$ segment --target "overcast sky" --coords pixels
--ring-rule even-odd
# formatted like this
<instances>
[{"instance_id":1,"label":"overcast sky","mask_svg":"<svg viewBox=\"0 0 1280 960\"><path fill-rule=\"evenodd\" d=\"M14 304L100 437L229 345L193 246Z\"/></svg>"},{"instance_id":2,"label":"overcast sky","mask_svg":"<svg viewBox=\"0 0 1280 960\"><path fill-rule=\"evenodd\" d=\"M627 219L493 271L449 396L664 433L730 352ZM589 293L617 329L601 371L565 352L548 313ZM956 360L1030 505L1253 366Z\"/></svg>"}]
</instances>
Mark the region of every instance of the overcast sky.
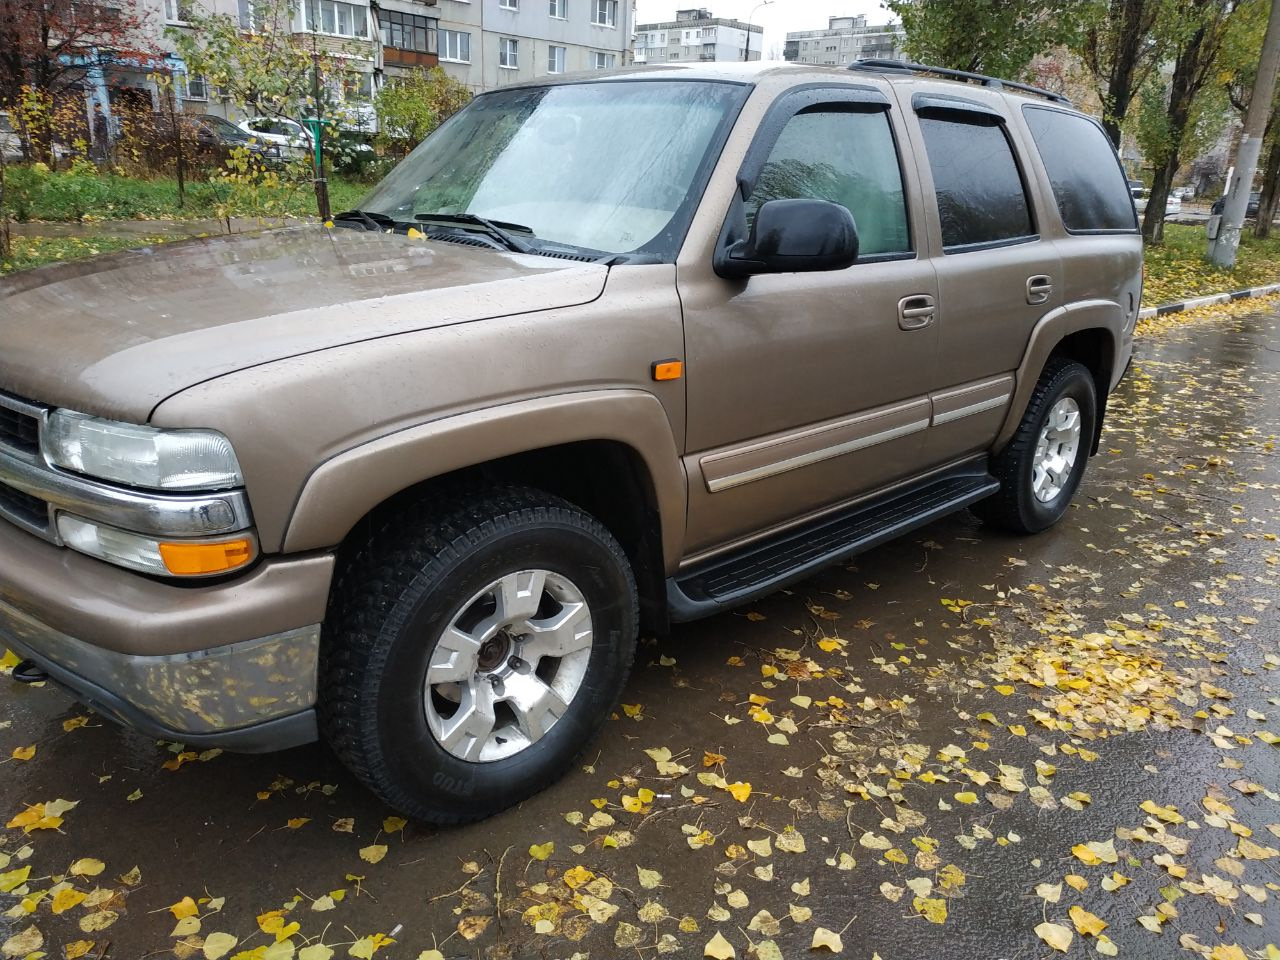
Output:
<instances>
[{"instance_id":1,"label":"overcast sky","mask_svg":"<svg viewBox=\"0 0 1280 960\"><path fill-rule=\"evenodd\" d=\"M867 14L869 24L885 23L895 18L881 6L880 0L775 0L755 10L753 22L764 27L764 55L781 58L783 42L788 31L822 29L827 27L828 17ZM706 0L683 2L668 2L664 0L637 0L637 23L648 23L672 20L677 8L707 8L713 16L747 20L760 0Z\"/></svg>"}]
</instances>

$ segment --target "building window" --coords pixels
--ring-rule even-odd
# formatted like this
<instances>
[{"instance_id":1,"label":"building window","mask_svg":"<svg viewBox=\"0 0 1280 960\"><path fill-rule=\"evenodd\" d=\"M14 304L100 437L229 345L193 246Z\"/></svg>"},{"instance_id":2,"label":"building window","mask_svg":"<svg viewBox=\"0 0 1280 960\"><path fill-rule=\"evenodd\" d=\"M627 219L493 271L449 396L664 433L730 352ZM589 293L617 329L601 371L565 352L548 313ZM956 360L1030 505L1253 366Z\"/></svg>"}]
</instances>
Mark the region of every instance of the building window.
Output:
<instances>
[{"instance_id":1,"label":"building window","mask_svg":"<svg viewBox=\"0 0 1280 960\"><path fill-rule=\"evenodd\" d=\"M372 73L357 72L354 76L343 78L340 89L342 102L346 102L371 100L373 95L373 77Z\"/></svg>"},{"instance_id":2,"label":"building window","mask_svg":"<svg viewBox=\"0 0 1280 960\"><path fill-rule=\"evenodd\" d=\"M466 32L447 30L439 30L440 44L440 59L453 62L470 63L470 34Z\"/></svg>"},{"instance_id":3,"label":"building window","mask_svg":"<svg viewBox=\"0 0 1280 960\"><path fill-rule=\"evenodd\" d=\"M240 29L250 32L255 32L257 19L255 10L253 0L238 0L238 18Z\"/></svg>"},{"instance_id":4,"label":"building window","mask_svg":"<svg viewBox=\"0 0 1280 960\"><path fill-rule=\"evenodd\" d=\"M508 69L518 69L518 40L510 38L500 38L499 45L499 66Z\"/></svg>"},{"instance_id":5,"label":"building window","mask_svg":"<svg viewBox=\"0 0 1280 960\"><path fill-rule=\"evenodd\" d=\"M382 44L394 48L428 54L437 54L437 19L389 10L380 9L378 15Z\"/></svg>"},{"instance_id":6,"label":"building window","mask_svg":"<svg viewBox=\"0 0 1280 960\"><path fill-rule=\"evenodd\" d=\"M567 9L566 11L567 0L549 0L549 16L553 18L562 19L567 19Z\"/></svg>"},{"instance_id":7,"label":"building window","mask_svg":"<svg viewBox=\"0 0 1280 960\"><path fill-rule=\"evenodd\" d=\"M609 27L615 27L617 22L617 0L594 0L592 22L598 25Z\"/></svg>"},{"instance_id":8,"label":"building window","mask_svg":"<svg viewBox=\"0 0 1280 960\"><path fill-rule=\"evenodd\" d=\"M519 0L499 0L499 7L503 9L514 10L518 10L519 6Z\"/></svg>"},{"instance_id":9,"label":"building window","mask_svg":"<svg viewBox=\"0 0 1280 960\"><path fill-rule=\"evenodd\" d=\"M206 101L208 97L208 89L205 77L197 74L181 74L180 97L185 100Z\"/></svg>"},{"instance_id":10,"label":"building window","mask_svg":"<svg viewBox=\"0 0 1280 960\"><path fill-rule=\"evenodd\" d=\"M566 47L560 46L552 45L548 47L548 72L551 74L559 74L565 72Z\"/></svg>"},{"instance_id":11,"label":"building window","mask_svg":"<svg viewBox=\"0 0 1280 960\"><path fill-rule=\"evenodd\" d=\"M172 23L185 23L189 21L192 11L192 0L165 0L165 11L166 21Z\"/></svg>"},{"instance_id":12,"label":"building window","mask_svg":"<svg viewBox=\"0 0 1280 960\"><path fill-rule=\"evenodd\" d=\"M592 51L592 63L593 69L601 70L606 69L612 69L616 63L616 55L611 53L596 52Z\"/></svg>"},{"instance_id":13,"label":"building window","mask_svg":"<svg viewBox=\"0 0 1280 960\"><path fill-rule=\"evenodd\" d=\"M368 8L336 0L305 0L303 29L310 32L321 33L347 37L368 38L367 15Z\"/></svg>"}]
</instances>

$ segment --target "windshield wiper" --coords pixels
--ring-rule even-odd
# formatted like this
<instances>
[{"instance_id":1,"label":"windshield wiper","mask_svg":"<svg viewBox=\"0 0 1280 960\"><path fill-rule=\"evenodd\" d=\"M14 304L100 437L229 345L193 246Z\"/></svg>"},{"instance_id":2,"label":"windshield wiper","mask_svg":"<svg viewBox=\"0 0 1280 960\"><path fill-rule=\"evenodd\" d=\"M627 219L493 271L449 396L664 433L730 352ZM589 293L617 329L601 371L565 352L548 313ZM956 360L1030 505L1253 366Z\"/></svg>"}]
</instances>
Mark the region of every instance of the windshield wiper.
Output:
<instances>
[{"instance_id":1,"label":"windshield wiper","mask_svg":"<svg viewBox=\"0 0 1280 960\"><path fill-rule=\"evenodd\" d=\"M428 223L433 222L449 225L458 225L466 227L476 227L511 251L535 255L539 253L538 248L509 232L514 229L532 234L531 228L517 224L491 220L475 214L467 213L420 213L415 215L415 220Z\"/></svg>"},{"instance_id":2,"label":"windshield wiper","mask_svg":"<svg viewBox=\"0 0 1280 960\"><path fill-rule=\"evenodd\" d=\"M360 223L368 231L378 232L395 229L396 221L387 215L379 213L354 209L336 214L332 218L334 222Z\"/></svg>"}]
</instances>

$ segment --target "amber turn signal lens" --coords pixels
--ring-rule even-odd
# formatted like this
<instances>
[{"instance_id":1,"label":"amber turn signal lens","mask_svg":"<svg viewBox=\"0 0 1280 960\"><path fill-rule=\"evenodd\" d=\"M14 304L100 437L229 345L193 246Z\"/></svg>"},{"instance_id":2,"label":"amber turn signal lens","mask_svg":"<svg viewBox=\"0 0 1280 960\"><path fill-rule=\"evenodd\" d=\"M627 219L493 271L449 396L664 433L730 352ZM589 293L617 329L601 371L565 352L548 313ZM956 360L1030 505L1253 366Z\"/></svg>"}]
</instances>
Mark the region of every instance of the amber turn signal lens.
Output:
<instances>
[{"instance_id":1,"label":"amber turn signal lens","mask_svg":"<svg viewBox=\"0 0 1280 960\"><path fill-rule=\"evenodd\" d=\"M253 542L244 538L225 542L211 543L159 543L159 552L168 572L180 576L207 575L234 570L249 563L253 557Z\"/></svg>"},{"instance_id":2,"label":"amber turn signal lens","mask_svg":"<svg viewBox=\"0 0 1280 960\"><path fill-rule=\"evenodd\" d=\"M652 376L655 381L663 381L676 380L681 378L683 370L683 363L678 360L668 360L664 361L655 362L652 367Z\"/></svg>"}]
</instances>

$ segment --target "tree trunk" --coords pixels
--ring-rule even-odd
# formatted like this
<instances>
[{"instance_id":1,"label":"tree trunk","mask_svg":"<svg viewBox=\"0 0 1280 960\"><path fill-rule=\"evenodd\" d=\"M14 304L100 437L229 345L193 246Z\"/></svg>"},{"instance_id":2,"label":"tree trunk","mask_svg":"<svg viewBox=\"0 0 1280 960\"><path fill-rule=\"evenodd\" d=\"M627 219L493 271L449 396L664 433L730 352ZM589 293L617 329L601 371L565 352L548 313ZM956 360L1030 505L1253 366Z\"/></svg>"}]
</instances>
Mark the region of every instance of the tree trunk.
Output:
<instances>
[{"instance_id":1,"label":"tree trunk","mask_svg":"<svg viewBox=\"0 0 1280 960\"><path fill-rule=\"evenodd\" d=\"M1277 202L1280 198L1280 144L1280 136L1273 136L1265 162L1259 209L1254 228L1254 235L1259 238L1265 238L1270 235L1272 223L1276 215Z\"/></svg>"},{"instance_id":2,"label":"tree trunk","mask_svg":"<svg viewBox=\"0 0 1280 960\"><path fill-rule=\"evenodd\" d=\"M1176 149L1163 165L1156 167L1142 225L1142 232L1145 242L1154 245L1161 245L1163 238L1163 229L1166 203L1172 186L1172 182L1179 165L1178 153Z\"/></svg>"},{"instance_id":3,"label":"tree trunk","mask_svg":"<svg viewBox=\"0 0 1280 960\"><path fill-rule=\"evenodd\" d=\"M1121 128L1133 98L1139 61L1148 38L1144 24L1147 0L1111 0L1110 13L1113 20L1119 20L1121 24L1117 37L1103 101L1104 113L1103 126L1118 151L1121 145Z\"/></svg>"},{"instance_id":4,"label":"tree trunk","mask_svg":"<svg viewBox=\"0 0 1280 960\"><path fill-rule=\"evenodd\" d=\"M1180 161L1182 143L1196 97L1208 79L1208 65L1216 53L1216 44L1211 42L1208 24L1203 24L1193 34L1176 59L1170 82L1169 102L1167 108L1168 129L1171 139L1167 154L1161 163L1155 164L1155 172L1143 221L1142 233L1147 243L1158 246L1162 243L1165 207Z\"/></svg>"},{"instance_id":5,"label":"tree trunk","mask_svg":"<svg viewBox=\"0 0 1280 960\"><path fill-rule=\"evenodd\" d=\"M1122 134L1120 122L1112 118L1111 112L1104 107L1104 115L1101 121L1105 131L1112 142L1118 153L1121 148L1121 138Z\"/></svg>"},{"instance_id":6,"label":"tree trunk","mask_svg":"<svg viewBox=\"0 0 1280 960\"><path fill-rule=\"evenodd\" d=\"M10 235L10 222L9 209L7 204L5 174L6 165L2 155L0 158L0 261L9 259L12 255Z\"/></svg>"}]
</instances>

